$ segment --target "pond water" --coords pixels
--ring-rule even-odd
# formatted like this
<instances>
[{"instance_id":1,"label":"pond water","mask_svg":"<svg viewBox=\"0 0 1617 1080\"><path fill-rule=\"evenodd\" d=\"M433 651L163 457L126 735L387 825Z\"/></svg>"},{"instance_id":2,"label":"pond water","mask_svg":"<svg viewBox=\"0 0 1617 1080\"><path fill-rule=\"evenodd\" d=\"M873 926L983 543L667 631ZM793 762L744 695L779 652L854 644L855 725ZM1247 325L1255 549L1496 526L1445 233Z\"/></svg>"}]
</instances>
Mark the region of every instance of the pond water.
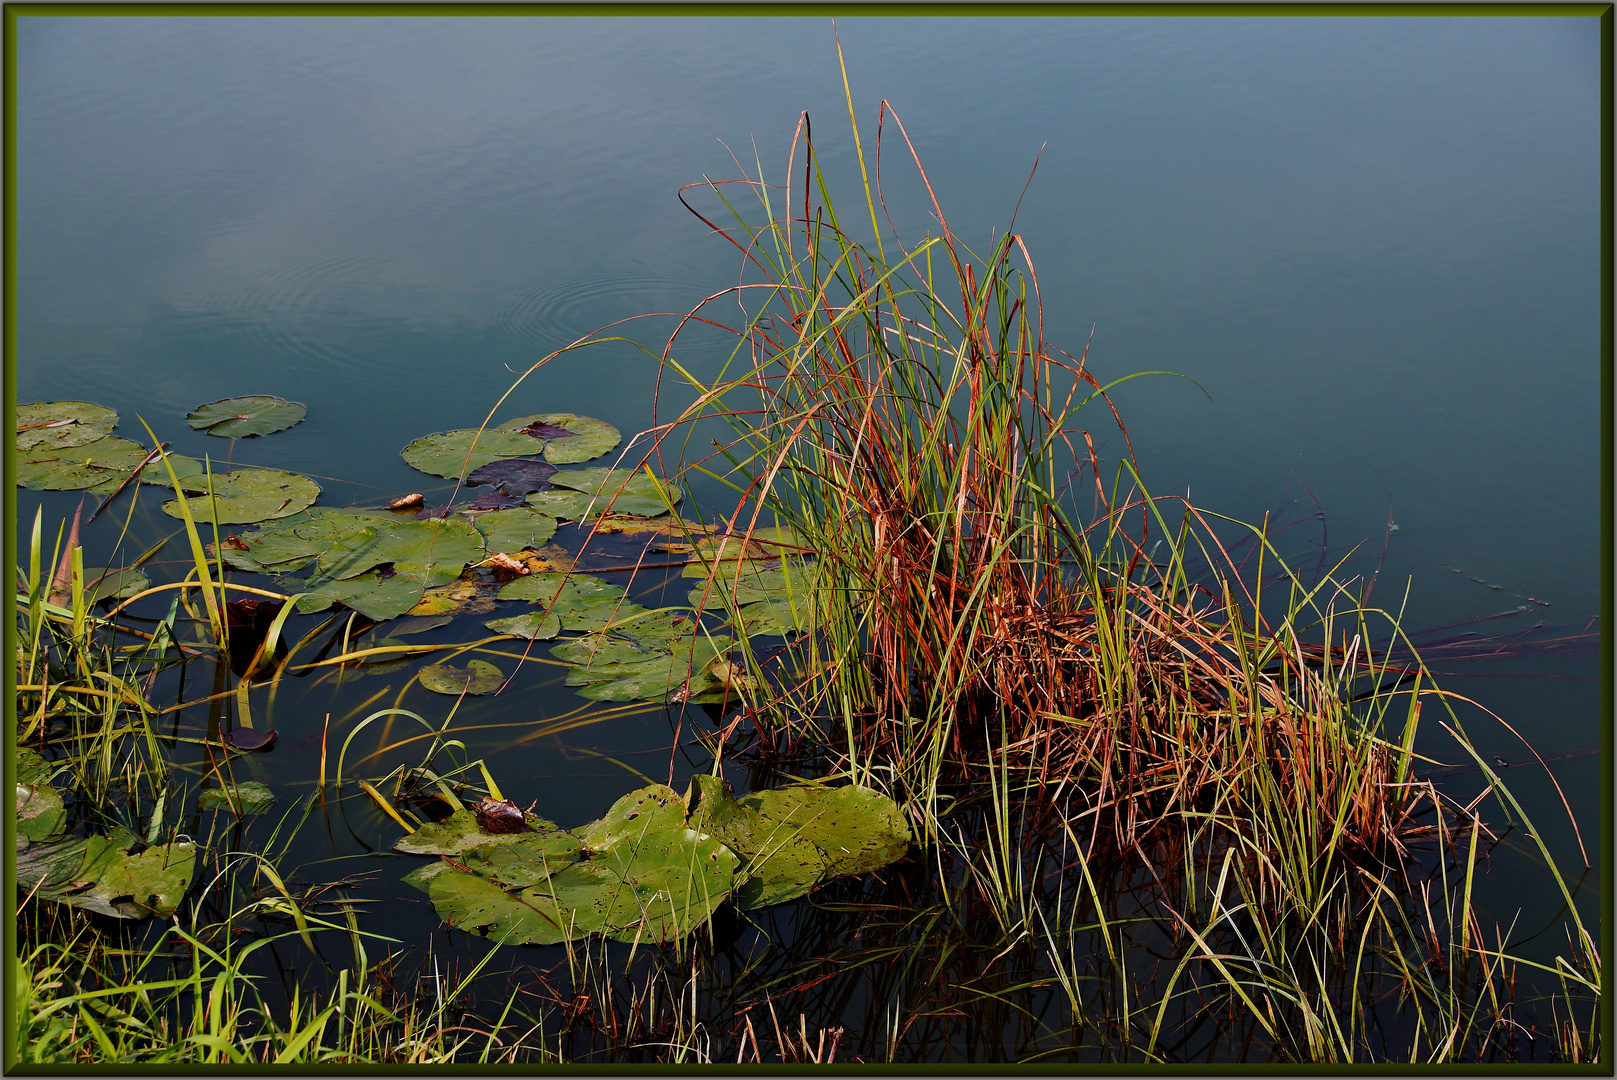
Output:
<instances>
[{"instance_id":1,"label":"pond water","mask_svg":"<svg viewBox=\"0 0 1617 1080\"><path fill-rule=\"evenodd\" d=\"M1465 631L1537 630L1519 656L1434 665L1521 730L1548 759L1597 857L1602 729L1597 651L1558 651L1545 642L1588 630L1600 606L1600 42L1598 18L847 18L837 24L868 150L879 100L889 100L914 141L956 233L982 247L1015 216L1040 275L1048 340L1078 354L1094 330L1088 365L1105 379L1144 369L1183 374L1130 381L1115 394L1147 484L1242 520L1307 518L1334 559L1364 540L1366 571L1385 553L1377 599L1393 605L1413 579L1404 624L1418 631L1513 612ZM140 438L139 415L178 451L316 475L334 506L450 488L405 466L398 451L418 435L481 424L517 371L614 319L684 310L736 280L739 255L679 205L679 185L755 167L783 180L794 123L806 108L846 214L860 206L831 21L818 18L23 17L17 19L15 401L88 399L120 411L122 436ZM508 793L565 826L593 818L646 775L680 785L707 761L671 748L674 719L658 708L522 743L534 725L586 704L527 664L506 695L467 702L457 719ZM500 416L572 410L636 433L650 424L655 360L611 343L563 357L527 381ZM282 741L250 767L280 792L310 789L323 721L390 704L406 674L387 673L280 692L271 721ZM393 835L363 797L315 828L305 875L378 869L379 929L418 942L439 923L423 896L395 883L416 860L364 860ZM182 417L197 404L240 394L274 394L309 406L293 430L233 444L186 429ZM890 140L884 157L897 227L915 237L930 225L911 169ZM1582 869L1543 773L1511 772L1566 867ZM78 494L17 492L17 523L70 518ZM134 552L173 529L148 489L132 522ZM1526 753L1507 730L1478 722L1478 749L1520 763ZM112 547L125 507L86 534L87 564ZM672 323L653 318L623 331L656 350ZM451 700L413 689L403 705L441 719ZM697 343L684 360L712 372L722 351ZM1549 922L1548 897L1510 897L1487 886ZM470 640L481 626L434 631L432 640Z\"/></svg>"}]
</instances>

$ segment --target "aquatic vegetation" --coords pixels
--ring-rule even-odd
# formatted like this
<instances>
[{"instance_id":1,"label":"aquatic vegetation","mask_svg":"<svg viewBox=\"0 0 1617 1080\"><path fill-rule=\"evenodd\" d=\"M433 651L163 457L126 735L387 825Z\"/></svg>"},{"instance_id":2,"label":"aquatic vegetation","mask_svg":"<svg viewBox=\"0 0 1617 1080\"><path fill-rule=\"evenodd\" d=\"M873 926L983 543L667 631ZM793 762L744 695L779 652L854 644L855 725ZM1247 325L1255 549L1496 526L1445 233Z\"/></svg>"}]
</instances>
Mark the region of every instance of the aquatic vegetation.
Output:
<instances>
[{"instance_id":1,"label":"aquatic vegetation","mask_svg":"<svg viewBox=\"0 0 1617 1080\"><path fill-rule=\"evenodd\" d=\"M204 431L211 435L231 438L256 437L287 429L301 422L306 417L306 406L273 396L255 395L220 400L199 406L186 415L185 420L192 429Z\"/></svg>"},{"instance_id":2,"label":"aquatic vegetation","mask_svg":"<svg viewBox=\"0 0 1617 1080\"><path fill-rule=\"evenodd\" d=\"M256 469L239 469L233 472L196 479L199 494L163 503L163 512L182 521L187 511L194 519L219 524L248 524L292 516L310 507L320 495L320 486L309 478L278 470Z\"/></svg>"},{"instance_id":3,"label":"aquatic vegetation","mask_svg":"<svg viewBox=\"0 0 1617 1080\"><path fill-rule=\"evenodd\" d=\"M754 909L795 899L828 880L882 868L907 853L910 837L896 806L877 792L862 788L804 785L753 793L737 801L717 779L698 776L684 797L661 784L624 794L600 819L568 832L530 815L519 831L489 832L474 814L461 808L444 822L424 826L395 844L395 851L440 855L443 860L412 871L404 880L427 891L440 915L451 925L511 944L556 944L597 934L637 944L674 941L706 923L733 892L742 908Z\"/></svg>"}]
</instances>

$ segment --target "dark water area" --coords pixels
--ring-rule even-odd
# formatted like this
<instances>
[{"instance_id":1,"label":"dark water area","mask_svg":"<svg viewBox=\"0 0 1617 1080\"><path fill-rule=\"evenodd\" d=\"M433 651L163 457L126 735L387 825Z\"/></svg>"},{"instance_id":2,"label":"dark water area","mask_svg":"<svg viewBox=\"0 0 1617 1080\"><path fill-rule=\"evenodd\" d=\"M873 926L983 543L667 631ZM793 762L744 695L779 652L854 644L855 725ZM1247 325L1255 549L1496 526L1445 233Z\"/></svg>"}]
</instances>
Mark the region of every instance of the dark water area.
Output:
<instances>
[{"instance_id":1,"label":"dark water area","mask_svg":"<svg viewBox=\"0 0 1617 1080\"><path fill-rule=\"evenodd\" d=\"M1597 614L1600 600L1600 47L1598 18L843 18L836 22L868 154L883 98L903 121L955 232L981 252L1014 218L1039 274L1047 340L1087 360L1102 380L1151 369L1113 394L1148 487L1243 521L1303 522L1287 539L1301 561L1355 555L1349 567L1378 574L1376 597L1428 640L1527 632L1505 655L1432 654L1445 685L1504 718L1549 762L1594 862L1578 897L1597 922L1602 763ZM811 18L23 17L17 20L15 401L90 400L118 410L122 436L141 440L140 416L179 453L314 475L327 505L370 504L415 490L442 503L452 486L407 467L398 451L418 435L481 424L514 377L545 354L612 322L649 312L682 313L738 280L740 256L679 204L679 185L756 170L784 183L794 125L805 108L846 218L866 221L830 20ZM647 777L679 786L711 762L674 740L710 718L653 707L552 733L590 704L560 685L561 668L507 661L517 678L498 698L466 699L453 727L509 794L565 827L592 819ZM382 856L399 830L348 786L297 834L304 879L369 873L367 929L474 958L488 946L444 930L424 896L397 882L419 859ZM289 802L312 792L327 714L333 766L339 734L396 700L405 670L286 681L258 723L280 731L275 750L238 760ZM621 342L563 356L527 380L494 419L564 410L606 419L629 436L651 425L656 360ZM1509 762L1508 778L1573 880L1585 872L1560 796L1519 740L1480 710L1459 706L1479 750ZM186 429L182 417L200 403L242 394L274 394L309 406L297 428L233 444ZM126 496L84 535L87 565L113 550L138 553L177 528L147 488L131 518ZM1480 885L1488 911L1526 925L1554 922L1560 899L1510 884L1529 858L1507 844ZM936 228L902 139L885 126L881 176L896 227L909 239ZM834 940L837 915L803 901L769 916L769 941ZM17 492L19 543L42 507L48 545L79 493ZM985 1059L1029 1054L1008 1019L983 1044L953 1028L957 1054ZM380 722L353 742L350 776L381 776L412 751L352 764L379 746ZM679 357L699 375L716 372L726 347L695 335ZM412 687L397 704L440 724L452 700ZM659 316L620 329L656 353L674 324ZM476 615L419 639L452 642L484 636ZM1115 461L1124 439L1097 415L1095 436ZM1423 748L1447 762L1459 756L1431 724ZM171 718L195 736L211 719L201 707ZM513 964L554 964L546 949L521 949ZM656 603L658 578L641 575L635 599ZM156 561L184 571L183 539ZM188 674L187 700L209 692L199 669ZM318 618L288 623L295 642Z\"/></svg>"}]
</instances>

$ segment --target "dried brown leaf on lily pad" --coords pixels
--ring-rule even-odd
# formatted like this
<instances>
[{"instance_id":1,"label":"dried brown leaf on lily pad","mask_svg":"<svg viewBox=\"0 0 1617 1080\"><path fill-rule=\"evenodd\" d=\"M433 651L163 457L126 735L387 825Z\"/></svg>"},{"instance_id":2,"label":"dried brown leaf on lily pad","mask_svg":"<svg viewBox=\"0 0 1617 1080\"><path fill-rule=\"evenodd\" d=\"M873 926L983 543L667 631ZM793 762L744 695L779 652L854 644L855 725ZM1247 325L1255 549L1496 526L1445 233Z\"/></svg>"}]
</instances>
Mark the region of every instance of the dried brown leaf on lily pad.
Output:
<instances>
[{"instance_id":1,"label":"dried brown leaf on lily pad","mask_svg":"<svg viewBox=\"0 0 1617 1080\"><path fill-rule=\"evenodd\" d=\"M389 502L382 508L391 511L416 511L424 508L424 496L420 493L412 493Z\"/></svg>"},{"instance_id":2,"label":"dried brown leaf on lily pad","mask_svg":"<svg viewBox=\"0 0 1617 1080\"><path fill-rule=\"evenodd\" d=\"M497 580L509 580L515 577L525 576L531 572L526 565L508 554L497 552L487 561Z\"/></svg>"}]
</instances>

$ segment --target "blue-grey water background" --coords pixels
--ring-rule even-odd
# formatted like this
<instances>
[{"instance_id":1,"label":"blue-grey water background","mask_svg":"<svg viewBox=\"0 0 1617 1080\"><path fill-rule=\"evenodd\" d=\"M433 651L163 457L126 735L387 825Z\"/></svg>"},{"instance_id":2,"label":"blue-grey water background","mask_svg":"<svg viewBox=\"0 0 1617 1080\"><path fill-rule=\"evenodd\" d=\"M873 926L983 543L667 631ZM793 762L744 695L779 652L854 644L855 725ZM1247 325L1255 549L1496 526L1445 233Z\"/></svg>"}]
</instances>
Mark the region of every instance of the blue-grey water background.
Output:
<instances>
[{"instance_id":1,"label":"blue-grey water background","mask_svg":"<svg viewBox=\"0 0 1617 1080\"><path fill-rule=\"evenodd\" d=\"M1522 608L1485 631L1547 619L1575 633L1597 613L1600 583L1599 21L1594 18L848 17L837 24L867 149L884 97L905 123L957 234L984 248L1013 212L1040 274L1048 340L1088 359L1102 379L1150 368L1189 376L1133 380L1115 394L1148 485L1252 522L1293 498L1292 516L1322 506L1332 553L1364 540L1372 569L1393 524L1376 598L1392 605L1412 578L1405 624L1429 628ZM186 430L184 413L214 398L267 392L308 404L308 420L288 432L235 444L235 459L338 479L327 494L349 501L424 489L397 452L417 435L480 423L518 369L605 323L647 311L683 311L737 279L739 255L679 205L680 184L739 175L731 155L783 183L792 129L805 108L849 219L863 212L830 19L791 17L24 17L17 20L17 401L87 398L119 410L125 437L142 438L137 413L183 453L221 455L225 442ZM1596 855L1600 733L1598 665L1592 654L1474 664L1447 685L1480 698L1530 738L1552 763ZM566 356L531 380L502 415L561 409L599 416L631 434L649 425L654 363L624 346ZM549 744L502 757L507 782L564 824L587 819L638 780ZM653 775L667 765L667 725L652 719L574 731L571 745L630 754ZM891 128L882 161L899 227L912 237L932 227ZM284 747L259 767L286 784L325 703L277 716ZM1565 859L1577 861L1550 786L1527 769L1511 772ZM506 722L578 703L552 693L477 705ZM20 493L21 516L68 517L78 496ZM1478 725L1478 745L1515 763L1525 752L1506 731ZM650 321L628 331L657 347L670 327Z\"/></svg>"}]
</instances>

